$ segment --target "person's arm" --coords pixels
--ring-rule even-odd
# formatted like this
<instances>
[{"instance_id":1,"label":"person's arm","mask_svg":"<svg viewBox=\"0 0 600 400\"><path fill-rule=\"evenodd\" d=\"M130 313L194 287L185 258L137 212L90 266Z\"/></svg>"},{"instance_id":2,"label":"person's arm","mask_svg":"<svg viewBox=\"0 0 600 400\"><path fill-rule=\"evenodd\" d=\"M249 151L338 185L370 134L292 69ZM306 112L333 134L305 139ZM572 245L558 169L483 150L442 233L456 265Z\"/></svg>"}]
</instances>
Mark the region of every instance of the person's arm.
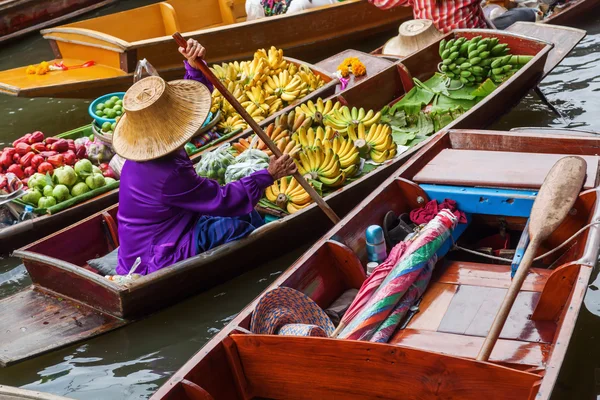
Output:
<instances>
[{"instance_id":1,"label":"person's arm","mask_svg":"<svg viewBox=\"0 0 600 400\"><path fill-rule=\"evenodd\" d=\"M184 63L186 71L183 79L190 79L198 81L204 84L212 92L214 88L212 84L204 75L200 70L197 63L203 63L206 65L204 58L206 51L204 47L200 45L200 43L194 39L188 39L186 48L179 47L179 52L187 59Z\"/></svg>"},{"instance_id":2,"label":"person's arm","mask_svg":"<svg viewBox=\"0 0 600 400\"><path fill-rule=\"evenodd\" d=\"M290 175L296 171L295 163L287 154L277 159L272 159L267 169L256 172L238 181L221 186L216 181L198 176L193 168L189 165L176 168L168 179L162 194L162 200L165 204L197 212L204 215L219 216L241 216L251 212L263 195L265 189L269 187L277 179Z\"/></svg>"}]
</instances>

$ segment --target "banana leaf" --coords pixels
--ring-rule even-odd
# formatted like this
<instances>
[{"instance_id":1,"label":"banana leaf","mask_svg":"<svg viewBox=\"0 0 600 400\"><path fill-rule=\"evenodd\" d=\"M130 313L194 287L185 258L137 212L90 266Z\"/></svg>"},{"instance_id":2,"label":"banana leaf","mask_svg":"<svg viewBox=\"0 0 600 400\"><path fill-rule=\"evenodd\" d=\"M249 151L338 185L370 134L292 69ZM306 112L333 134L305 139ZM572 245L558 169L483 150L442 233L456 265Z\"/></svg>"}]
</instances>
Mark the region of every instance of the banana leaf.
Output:
<instances>
[{"instance_id":1,"label":"banana leaf","mask_svg":"<svg viewBox=\"0 0 600 400\"><path fill-rule=\"evenodd\" d=\"M419 86L414 86L401 100L394 104L391 108L391 112L395 114L398 111L404 111L408 115L414 115L419 113L423 106L428 105L433 99L435 95L432 91Z\"/></svg>"},{"instance_id":2,"label":"banana leaf","mask_svg":"<svg viewBox=\"0 0 600 400\"><path fill-rule=\"evenodd\" d=\"M380 124L381 123L387 124L393 127L401 128L407 126L406 113L402 110L397 110L395 113L388 110L384 115L382 111L382 116L380 120Z\"/></svg>"},{"instance_id":3,"label":"banana leaf","mask_svg":"<svg viewBox=\"0 0 600 400\"><path fill-rule=\"evenodd\" d=\"M392 136L396 144L400 146L405 146L418 137L425 138L435 132L434 124L432 118L428 115L422 112L421 111L418 115L408 117L409 123L407 127L399 128L392 126Z\"/></svg>"},{"instance_id":4,"label":"banana leaf","mask_svg":"<svg viewBox=\"0 0 600 400\"><path fill-rule=\"evenodd\" d=\"M489 78L478 87L471 93L474 96L483 98L492 93L497 87Z\"/></svg>"}]
</instances>

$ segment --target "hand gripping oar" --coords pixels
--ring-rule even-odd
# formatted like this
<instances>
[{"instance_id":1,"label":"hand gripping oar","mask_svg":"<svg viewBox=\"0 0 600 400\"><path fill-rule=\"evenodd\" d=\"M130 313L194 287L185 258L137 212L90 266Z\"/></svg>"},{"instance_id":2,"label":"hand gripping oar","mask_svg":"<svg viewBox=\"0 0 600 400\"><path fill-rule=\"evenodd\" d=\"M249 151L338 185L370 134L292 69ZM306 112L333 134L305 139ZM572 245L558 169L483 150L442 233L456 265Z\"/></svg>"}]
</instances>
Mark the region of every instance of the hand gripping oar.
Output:
<instances>
[{"instance_id":1,"label":"hand gripping oar","mask_svg":"<svg viewBox=\"0 0 600 400\"><path fill-rule=\"evenodd\" d=\"M517 296L527 275L537 250L544 240L559 227L573 206L583 185L586 172L586 161L580 157L570 156L561 159L554 165L546 177L535 200L531 211L529 223L529 234L531 241L514 277L482 347L477 357L478 361L487 361L500 334Z\"/></svg>"},{"instance_id":2,"label":"hand gripping oar","mask_svg":"<svg viewBox=\"0 0 600 400\"><path fill-rule=\"evenodd\" d=\"M240 115L267 146L277 158L283 154L270 138L260 127L231 93L225 87L205 63L201 62L197 64L201 71ZM304 178L298 171L293 176L330 219L334 224L339 222L340 219L325 201L319 195L315 190ZM180 47L187 48L187 41L182 37L180 33L176 32L172 36Z\"/></svg>"}]
</instances>

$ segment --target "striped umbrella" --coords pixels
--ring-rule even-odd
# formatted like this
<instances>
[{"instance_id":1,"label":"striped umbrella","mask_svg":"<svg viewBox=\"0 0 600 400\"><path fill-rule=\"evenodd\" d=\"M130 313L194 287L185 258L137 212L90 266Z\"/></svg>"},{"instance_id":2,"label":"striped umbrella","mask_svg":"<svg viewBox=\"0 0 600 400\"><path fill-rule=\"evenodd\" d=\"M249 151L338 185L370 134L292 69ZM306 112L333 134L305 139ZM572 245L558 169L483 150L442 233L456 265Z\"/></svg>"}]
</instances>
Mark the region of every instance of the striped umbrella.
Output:
<instances>
[{"instance_id":1,"label":"striped umbrella","mask_svg":"<svg viewBox=\"0 0 600 400\"><path fill-rule=\"evenodd\" d=\"M429 261L450 235L458 220L449 210L441 210L423 229L418 236L409 245L405 253L383 282L361 310L342 331L338 337L355 340L369 340L394 309L411 286L417 279Z\"/></svg>"},{"instance_id":2,"label":"striped umbrella","mask_svg":"<svg viewBox=\"0 0 600 400\"><path fill-rule=\"evenodd\" d=\"M397 305L390 314L379 327L369 341L374 342L387 343L394 333L397 327L404 318L414 303L422 296L426 289L432 276L432 272L438 259L436 254L429 260L415 281L410 287Z\"/></svg>"},{"instance_id":3,"label":"striped umbrella","mask_svg":"<svg viewBox=\"0 0 600 400\"><path fill-rule=\"evenodd\" d=\"M346 326L362 309L390 272L400 260L408 246L406 242L402 241L393 247L389 255L385 261L375 268L373 272L363 283L360 289L349 308L344 314L336 330L332 336L336 337Z\"/></svg>"}]
</instances>

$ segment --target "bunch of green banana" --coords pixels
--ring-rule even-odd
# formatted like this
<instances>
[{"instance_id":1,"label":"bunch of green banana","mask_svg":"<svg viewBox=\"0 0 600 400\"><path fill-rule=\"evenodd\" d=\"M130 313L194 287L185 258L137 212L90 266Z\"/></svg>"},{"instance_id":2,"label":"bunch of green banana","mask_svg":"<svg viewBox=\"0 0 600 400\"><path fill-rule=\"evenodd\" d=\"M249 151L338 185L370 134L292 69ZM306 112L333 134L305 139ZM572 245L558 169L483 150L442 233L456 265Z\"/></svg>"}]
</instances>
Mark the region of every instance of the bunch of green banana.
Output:
<instances>
[{"instance_id":1,"label":"bunch of green banana","mask_svg":"<svg viewBox=\"0 0 600 400\"><path fill-rule=\"evenodd\" d=\"M329 126L344 136L348 133L350 127L356 128L359 124L363 124L367 128L377 123L381 116L380 112L375 113L372 109L367 112L362 108L359 109L355 107L350 108L345 105L338 110L334 110L332 114L327 115L325 118L325 125Z\"/></svg>"},{"instance_id":2,"label":"bunch of green banana","mask_svg":"<svg viewBox=\"0 0 600 400\"><path fill-rule=\"evenodd\" d=\"M514 73L533 58L533 56L523 56L507 55L502 57L498 57L491 63L489 76L495 83L500 83L511 77Z\"/></svg>"},{"instance_id":3,"label":"bunch of green banana","mask_svg":"<svg viewBox=\"0 0 600 400\"><path fill-rule=\"evenodd\" d=\"M380 163L395 157L397 153L397 146L392 137L392 131L389 125L383 124L372 124L367 134L365 125L361 123L356 127L349 125L348 132L348 137L354 141L354 145L358 148L360 154L365 156L367 155L374 161Z\"/></svg>"},{"instance_id":4,"label":"bunch of green banana","mask_svg":"<svg viewBox=\"0 0 600 400\"><path fill-rule=\"evenodd\" d=\"M321 98L316 99L316 103L311 100L307 101L307 102L296 107L296 113L298 114L302 113L311 118L318 125L322 125L325 117L332 114L341 107L341 103L337 102L334 103L331 99L326 101Z\"/></svg>"},{"instance_id":5,"label":"bunch of green banana","mask_svg":"<svg viewBox=\"0 0 600 400\"><path fill-rule=\"evenodd\" d=\"M324 128L320 126L316 128L309 127L311 128L302 127L296 132L292 135L292 139L298 143L304 148L309 148L322 147L323 143L327 140L333 139L335 133L331 127Z\"/></svg>"},{"instance_id":6,"label":"bunch of green banana","mask_svg":"<svg viewBox=\"0 0 600 400\"><path fill-rule=\"evenodd\" d=\"M474 84L483 82L490 75L491 65L494 61L505 56L509 53L510 49L507 44L500 44L498 38L488 38L482 39L481 35L468 40L465 37L461 37L447 41L443 40L440 42L439 53L442 59L441 72L450 78L455 80L459 80L464 84Z\"/></svg>"},{"instance_id":7,"label":"bunch of green banana","mask_svg":"<svg viewBox=\"0 0 600 400\"><path fill-rule=\"evenodd\" d=\"M339 187L344 183L346 176L341 167L339 157L332 149L325 151L321 148L307 148L299 153L299 160L297 160L298 170L306 179L317 180L321 182L326 186L333 187Z\"/></svg>"},{"instance_id":8,"label":"bunch of green banana","mask_svg":"<svg viewBox=\"0 0 600 400\"><path fill-rule=\"evenodd\" d=\"M358 149L354 144L352 140L348 138L344 138L337 136L332 139L324 142L323 147L325 151L332 149L339 158L341 167L347 177L354 176L359 170L361 157Z\"/></svg>"}]
</instances>

